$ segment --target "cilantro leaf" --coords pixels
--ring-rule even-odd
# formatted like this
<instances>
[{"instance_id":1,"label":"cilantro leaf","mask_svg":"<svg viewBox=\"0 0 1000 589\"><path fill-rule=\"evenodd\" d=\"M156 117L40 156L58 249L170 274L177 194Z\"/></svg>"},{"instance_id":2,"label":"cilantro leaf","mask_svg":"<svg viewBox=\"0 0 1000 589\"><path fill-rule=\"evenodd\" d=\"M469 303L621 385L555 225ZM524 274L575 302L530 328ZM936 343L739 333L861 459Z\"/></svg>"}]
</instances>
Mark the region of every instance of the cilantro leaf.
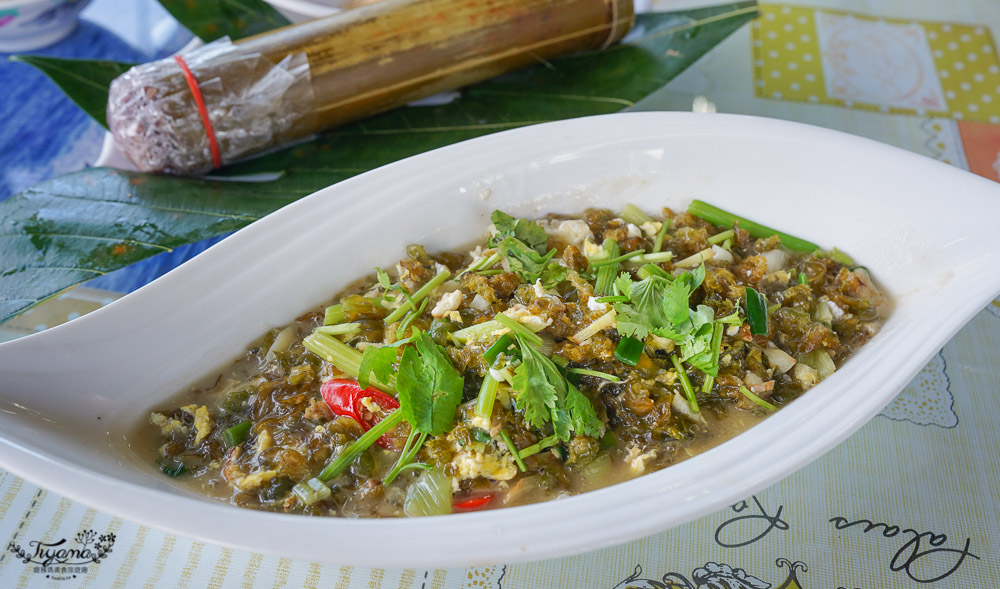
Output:
<instances>
[{"instance_id":1,"label":"cilantro leaf","mask_svg":"<svg viewBox=\"0 0 1000 589\"><path fill-rule=\"evenodd\" d=\"M604 427L589 399L567 381L554 362L518 335L517 340L522 352L522 362L516 369L512 381L517 406L524 411L525 420L534 428L543 429L546 424L551 422L555 434L561 441L568 441L572 433L600 437L604 432Z\"/></svg>"},{"instance_id":2,"label":"cilantro leaf","mask_svg":"<svg viewBox=\"0 0 1000 589\"><path fill-rule=\"evenodd\" d=\"M397 360L398 350L395 346L376 347L368 346L363 353L357 378L359 386L363 389L368 387L371 373L374 372L376 379L382 383L388 383L394 374L393 362Z\"/></svg>"},{"instance_id":3,"label":"cilantro leaf","mask_svg":"<svg viewBox=\"0 0 1000 589\"><path fill-rule=\"evenodd\" d=\"M522 362L515 370L511 383L516 393L516 402L518 407L523 410L526 422L533 427L543 429L546 423L550 421L552 411L556 406L556 400L559 394L553 382L553 375L551 371L555 372L555 381L561 380L561 376L548 359L536 348L517 336L517 340L522 352Z\"/></svg>"},{"instance_id":4,"label":"cilantro leaf","mask_svg":"<svg viewBox=\"0 0 1000 589\"><path fill-rule=\"evenodd\" d=\"M633 282L627 273L622 273L614 283L621 293L629 298L629 302L615 304L615 309L618 314L617 329L621 335L643 339L650 333L677 340L683 339L688 330L685 325L689 320L689 302L690 296L704 280L705 270L703 265L691 273L685 272L672 279L657 275L652 275L638 282Z\"/></svg>"},{"instance_id":5,"label":"cilantro leaf","mask_svg":"<svg viewBox=\"0 0 1000 589\"><path fill-rule=\"evenodd\" d=\"M496 246L504 238L513 237L530 247L540 254L546 254L548 236L544 229L535 222L516 218L496 209L491 215L491 220L499 235L492 237L490 245Z\"/></svg>"},{"instance_id":6,"label":"cilantro leaf","mask_svg":"<svg viewBox=\"0 0 1000 589\"><path fill-rule=\"evenodd\" d=\"M387 291L391 289L392 285L391 280L388 274L380 267L375 267L377 278L378 283L383 289Z\"/></svg>"},{"instance_id":7,"label":"cilantro leaf","mask_svg":"<svg viewBox=\"0 0 1000 589\"><path fill-rule=\"evenodd\" d=\"M566 276L566 269L559 265L553 258L556 252L555 248L542 255L515 237L507 237L499 243L498 250L503 258L507 261L512 271L520 275L526 283L534 283L541 278L543 287L550 288L563 281Z\"/></svg>"},{"instance_id":8,"label":"cilantro leaf","mask_svg":"<svg viewBox=\"0 0 1000 589\"><path fill-rule=\"evenodd\" d=\"M464 380L443 351L427 334L415 329L412 338L416 345L406 347L399 364L396 386L403 415L415 431L432 435L442 434L450 430L454 422L456 409L462 398Z\"/></svg>"}]
</instances>

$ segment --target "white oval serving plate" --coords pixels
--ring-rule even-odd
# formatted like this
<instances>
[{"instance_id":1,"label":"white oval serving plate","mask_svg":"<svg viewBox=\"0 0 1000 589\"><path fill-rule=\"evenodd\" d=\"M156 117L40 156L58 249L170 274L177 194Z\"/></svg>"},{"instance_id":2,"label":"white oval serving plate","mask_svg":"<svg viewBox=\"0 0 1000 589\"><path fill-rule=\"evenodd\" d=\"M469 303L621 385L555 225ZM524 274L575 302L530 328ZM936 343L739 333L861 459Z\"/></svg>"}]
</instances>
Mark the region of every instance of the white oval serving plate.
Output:
<instances>
[{"instance_id":1,"label":"white oval serving plate","mask_svg":"<svg viewBox=\"0 0 1000 589\"><path fill-rule=\"evenodd\" d=\"M596 549L676 526L731 503L781 479L844 440L880 410L953 334L1000 291L1000 246L993 236L1000 209L1000 186L932 160L861 138L799 124L740 116L669 113L633 113L565 121L514 130L447 147L375 170L325 189L260 220L158 280L112 304L65 325L0 346L0 466L60 494L129 519L213 543L290 557L383 566L448 566L541 559ZM428 518L385 520L322 519L250 511L196 496L170 484L153 466L131 457L123 433L147 417L147 410L236 358L259 335L328 300L351 280L402 257L407 243L424 243L431 251L465 245L483 234L495 207L524 217L635 203L651 212L663 206L684 207L696 197L828 247L837 246L868 267L896 305L882 332L826 381L746 433L688 461L610 488L533 506Z\"/></svg>"}]
</instances>

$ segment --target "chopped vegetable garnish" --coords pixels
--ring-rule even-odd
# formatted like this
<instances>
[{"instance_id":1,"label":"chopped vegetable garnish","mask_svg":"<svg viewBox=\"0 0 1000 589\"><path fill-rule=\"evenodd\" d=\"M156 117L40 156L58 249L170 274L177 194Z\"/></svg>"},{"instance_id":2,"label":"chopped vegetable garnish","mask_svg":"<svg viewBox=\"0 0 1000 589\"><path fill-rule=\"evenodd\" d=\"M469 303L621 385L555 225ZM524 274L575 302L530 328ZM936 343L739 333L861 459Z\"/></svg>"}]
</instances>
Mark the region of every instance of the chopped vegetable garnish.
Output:
<instances>
[{"instance_id":1,"label":"chopped vegetable garnish","mask_svg":"<svg viewBox=\"0 0 1000 589\"><path fill-rule=\"evenodd\" d=\"M400 404L397 400L374 388L362 389L357 382L341 379L331 379L321 386L320 391L323 399L334 414L349 417L358 422L366 432L382 419L382 416L373 412L373 406L387 413L399 408ZM393 441L384 436L377 440L380 446L389 449L394 447Z\"/></svg>"},{"instance_id":2,"label":"chopped vegetable garnish","mask_svg":"<svg viewBox=\"0 0 1000 589\"><path fill-rule=\"evenodd\" d=\"M746 303L747 321L749 325L751 334L758 335L767 335L769 331L768 320L768 308L766 298L752 287L746 287Z\"/></svg>"},{"instance_id":3,"label":"chopped vegetable garnish","mask_svg":"<svg viewBox=\"0 0 1000 589\"><path fill-rule=\"evenodd\" d=\"M718 244L732 238L735 234L734 230L730 229L707 238L707 242L710 244Z\"/></svg>"},{"instance_id":4,"label":"chopped vegetable garnish","mask_svg":"<svg viewBox=\"0 0 1000 589\"><path fill-rule=\"evenodd\" d=\"M622 382L619 377L603 372L593 370L578 368L570 368L569 372L576 374L587 376L591 376L604 379L615 383Z\"/></svg>"},{"instance_id":5,"label":"chopped vegetable garnish","mask_svg":"<svg viewBox=\"0 0 1000 589\"><path fill-rule=\"evenodd\" d=\"M819 249L818 245L770 228L739 216L699 200L694 200L689 207L688 212L713 224L720 227L731 227L737 223L741 229L746 230L752 237L763 238L778 235L783 246L791 251L810 253Z\"/></svg>"},{"instance_id":6,"label":"chopped vegetable garnish","mask_svg":"<svg viewBox=\"0 0 1000 589\"><path fill-rule=\"evenodd\" d=\"M594 292L600 296L612 295L612 286L618 271L618 263L605 265L600 267L597 273L597 277ZM603 245L607 258L616 258L619 254L619 244L613 239L606 239Z\"/></svg>"},{"instance_id":7,"label":"chopped vegetable garnish","mask_svg":"<svg viewBox=\"0 0 1000 589\"><path fill-rule=\"evenodd\" d=\"M803 272L799 272L798 277L798 283L804 285L808 285L809 283L808 276Z\"/></svg>"},{"instance_id":8,"label":"chopped vegetable garnish","mask_svg":"<svg viewBox=\"0 0 1000 589\"><path fill-rule=\"evenodd\" d=\"M245 421L223 430L222 435L223 440L226 446L230 448L241 444L246 440L249 435L253 422L249 421Z\"/></svg>"},{"instance_id":9,"label":"chopped vegetable garnish","mask_svg":"<svg viewBox=\"0 0 1000 589\"><path fill-rule=\"evenodd\" d=\"M631 204L627 204L620 214L620 217L627 222L639 226L645 223L653 221L653 219L635 205Z\"/></svg>"},{"instance_id":10,"label":"chopped vegetable garnish","mask_svg":"<svg viewBox=\"0 0 1000 589\"><path fill-rule=\"evenodd\" d=\"M542 338L521 323L501 313L495 316L495 320L505 327L511 330L514 335L536 346L542 345Z\"/></svg>"},{"instance_id":11,"label":"chopped vegetable garnish","mask_svg":"<svg viewBox=\"0 0 1000 589\"><path fill-rule=\"evenodd\" d=\"M492 364L499 354L506 352L514 343L514 340L507 334L503 334L483 353L483 357L487 364Z\"/></svg>"},{"instance_id":12,"label":"chopped vegetable garnish","mask_svg":"<svg viewBox=\"0 0 1000 589\"><path fill-rule=\"evenodd\" d=\"M401 410L412 427L420 432L435 435L448 431L454 422L456 408L461 401L464 381L444 352L427 334L414 329L414 346L406 346L400 360L396 383Z\"/></svg>"},{"instance_id":13,"label":"chopped vegetable garnish","mask_svg":"<svg viewBox=\"0 0 1000 589\"><path fill-rule=\"evenodd\" d=\"M331 325L343 322L346 317L346 315L341 304L328 306L325 311L324 321L324 325Z\"/></svg>"},{"instance_id":14,"label":"chopped vegetable garnish","mask_svg":"<svg viewBox=\"0 0 1000 589\"><path fill-rule=\"evenodd\" d=\"M521 472L525 472L527 468L516 446L510 437L510 436L505 430L501 430L500 435L505 445L512 456Z\"/></svg>"},{"instance_id":15,"label":"chopped vegetable garnish","mask_svg":"<svg viewBox=\"0 0 1000 589\"><path fill-rule=\"evenodd\" d=\"M331 491L329 487L326 483L318 478L313 478L303 483L296 484L292 490L293 494L305 505L311 505L331 497Z\"/></svg>"},{"instance_id":16,"label":"chopped vegetable garnish","mask_svg":"<svg viewBox=\"0 0 1000 589\"><path fill-rule=\"evenodd\" d=\"M597 268L611 264L617 264L633 258L639 257L646 252L641 249L639 250L635 250L626 254L596 262L591 263L591 267Z\"/></svg>"},{"instance_id":17,"label":"chopped vegetable garnish","mask_svg":"<svg viewBox=\"0 0 1000 589\"><path fill-rule=\"evenodd\" d=\"M384 319L385 325L390 325L401 318L423 299L428 296L431 292L451 276L451 272L446 268L442 268L438 273L419 289L406 301Z\"/></svg>"},{"instance_id":18,"label":"chopped vegetable garnish","mask_svg":"<svg viewBox=\"0 0 1000 589\"><path fill-rule=\"evenodd\" d=\"M518 454L521 459L529 457L538 453L548 448L558 445L561 442L557 436L553 435L545 438L536 443L521 450Z\"/></svg>"},{"instance_id":19,"label":"chopped vegetable garnish","mask_svg":"<svg viewBox=\"0 0 1000 589\"><path fill-rule=\"evenodd\" d=\"M475 414L484 419L490 420L493 412L493 408L499 384L499 381L494 378L489 374L484 377L477 399L477 403L475 407Z\"/></svg>"},{"instance_id":20,"label":"chopped vegetable garnish","mask_svg":"<svg viewBox=\"0 0 1000 589\"><path fill-rule=\"evenodd\" d=\"M692 413L699 413L700 411L694 390L687 374L682 365L678 356L674 355L670 357L676 371L686 398Z\"/></svg>"},{"instance_id":21,"label":"chopped vegetable garnish","mask_svg":"<svg viewBox=\"0 0 1000 589\"><path fill-rule=\"evenodd\" d=\"M656 253L661 251L662 247L663 240L671 224L671 220L669 219L664 219L660 228L656 235L652 252Z\"/></svg>"},{"instance_id":22,"label":"chopped vegetable garnish","mask_svg":"<svg viewBox=\"0 0 1000 589\"><path fill-rule=\"evenodd\" d=\"M632 366L636 366L642 353L644 348L643 341L630 336L626 336L621 339L614 352L615 358L628 365Z\"/></svg>"},{"instance_id":23,"label":"chopped vegetable garnish","mask_svg":"<svg viewBox=\"0 0 1000 589\"><path fill-rule=\"evenodd\" d=\"M834 260L846 266L852 266L856 263L851 256L842 251L835 247L828 252L829 257Z\"/></svg>"},{"instance_id":24,"label":"chopped vegetable garnish","mask_svg":"<svg viewBox=\"0 0 1000 589\"><path fill-rule=\"evenodd\" d=\"M362 326L358 323L340 323L342 324L327 325L316 328L315 332L330 335L341 335L357 333Z\"/></svg>"},{"instance_id":25,"label":"chopped vegetable garnish","mask_svg":"<svg viewBox=\"0 0 1000 589\"><path fill-rule=\"evenodd\" d=\"M778 408L772 404L754 394L745 386L740 386L739 389L748 399L760 406L770 411L776 411Z\"/></svg>"}]
</instances>

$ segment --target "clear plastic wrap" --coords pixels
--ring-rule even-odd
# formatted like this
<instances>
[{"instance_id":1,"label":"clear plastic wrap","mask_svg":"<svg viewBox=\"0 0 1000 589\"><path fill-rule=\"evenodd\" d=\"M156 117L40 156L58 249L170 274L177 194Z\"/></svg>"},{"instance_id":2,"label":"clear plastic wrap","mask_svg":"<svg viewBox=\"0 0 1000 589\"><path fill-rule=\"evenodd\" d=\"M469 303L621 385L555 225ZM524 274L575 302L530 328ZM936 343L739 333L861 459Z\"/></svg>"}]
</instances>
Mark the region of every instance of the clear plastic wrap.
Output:
<instances>
[{"instance_id":1,"label":"clear plastic wrap","mask_svg":"<svg viewBox=\"0 0 1000 589\"><path fill-rule=\"evenodd\" d=\"M291 53L276 63L259 53L250 51L224 38L182 54L182 59L197 82L223 165L292 141L311 131L315 114L315 99L307 56L301 52ZM139 170L181 174L204 174L214 168L210 136L202 119L201 109L178 61L172 57L134 67L116 79L110 87L107 114L108 128Z\"/></svg>"}]
</instances>

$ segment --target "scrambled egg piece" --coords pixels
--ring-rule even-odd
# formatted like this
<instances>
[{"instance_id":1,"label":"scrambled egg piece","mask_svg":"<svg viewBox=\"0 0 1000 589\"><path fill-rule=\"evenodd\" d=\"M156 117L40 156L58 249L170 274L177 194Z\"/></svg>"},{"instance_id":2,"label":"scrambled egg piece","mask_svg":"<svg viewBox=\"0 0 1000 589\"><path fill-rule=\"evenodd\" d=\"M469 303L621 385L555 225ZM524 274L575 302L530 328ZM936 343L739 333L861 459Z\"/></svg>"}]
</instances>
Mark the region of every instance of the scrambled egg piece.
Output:
<instances>
[{"instance_id":1,"label":"scrambled egg piece","mask_svg":"<svg viewBox=\"0 0 1000 589\"><path fill-rule=\"evenodd\" d=\"M654 239L662 226L662 222L653 221L649 221L644 223L639 226L642 232L650 239Z\"/></svg>"},{"instance_id":2,"label":"scrambled egg piece","mask_svg":"<svg viewBox=\"0 0 1000 589\"><path fill-rule=\"evenodd\" d=\"M537 332L552 324L553 320L542 316L532 314L523 304L516 304L505 310L504 314L513 319ZM510 331L505 329L504 333Z\"/></svg>"},{"instance_id":3,"label":"scrambled egg piece","mask_svg":"<svg viewBox=\"0 0 1000 589\"><path fill-rule=\"evenodd\" d=\"M545 229L548 234L576 247L580 248L588 239L592 241L594 236L588 224L581 220L566 220L562 221L540 221L539 224Z\"/></svg>"},{"instance_id":4,"label":"scrambled egg piece","mask_svg":"<svg viewBox=\"0 0 1000 589\"><path fill-rule=\"evenodd\" d=\"M240 489L244 491L256 489L279 474L277 470L266 470L241 477L235 481L235 485Z\"/></svg>"},{"instance_id":5,"label":"scrambled egg piece","mask_svg":"<svg viewBox=\"0 0 1000 589\"><path fill-rule=\"evenodd\" d=\"M211 431L213 423L209 411L206 406L199 407L193 404L182 407L180 409L191 415L194 419L194 424L196 432L194 443L198 444L206 438Z\"/></svg>"},{"instance_id":6,"label":"scrambled egg piece","mask_svg":"<svg viewBox=\"0 0 1000 589\"><path fill-rule=\"evenodd\" d=\"M645 452L641 451L638 445L630 445L624 459L634 473L638 475L644 473L650 461L656 457L656 449L650 449Z\"/></svg>"},{"instance_id":7,"label":"scrambled egg piece","mask_svg":"<svg viewBox=\"0 0 1000 589\"><path fill-rule=\"evenodd\" d=\"M267 428L263 428L258 435L255 444L255 456L259 456L274 445L273 439Z\"/></svg>"},{"instance_id":8,"label":"scrambled egg piece","mask_svg":"<svg viewBox=\"0 0 1000 589\"><path fill-rule=\"evenodd\" d=\"M171 418L167 418L165 415L158 413L152 413L150 416L150 422L161 429L161 434L164 436L170 436L173 432L177 431L183 434L187 433L187 427L179 420Z\"/></svg>"}]
</instances>

